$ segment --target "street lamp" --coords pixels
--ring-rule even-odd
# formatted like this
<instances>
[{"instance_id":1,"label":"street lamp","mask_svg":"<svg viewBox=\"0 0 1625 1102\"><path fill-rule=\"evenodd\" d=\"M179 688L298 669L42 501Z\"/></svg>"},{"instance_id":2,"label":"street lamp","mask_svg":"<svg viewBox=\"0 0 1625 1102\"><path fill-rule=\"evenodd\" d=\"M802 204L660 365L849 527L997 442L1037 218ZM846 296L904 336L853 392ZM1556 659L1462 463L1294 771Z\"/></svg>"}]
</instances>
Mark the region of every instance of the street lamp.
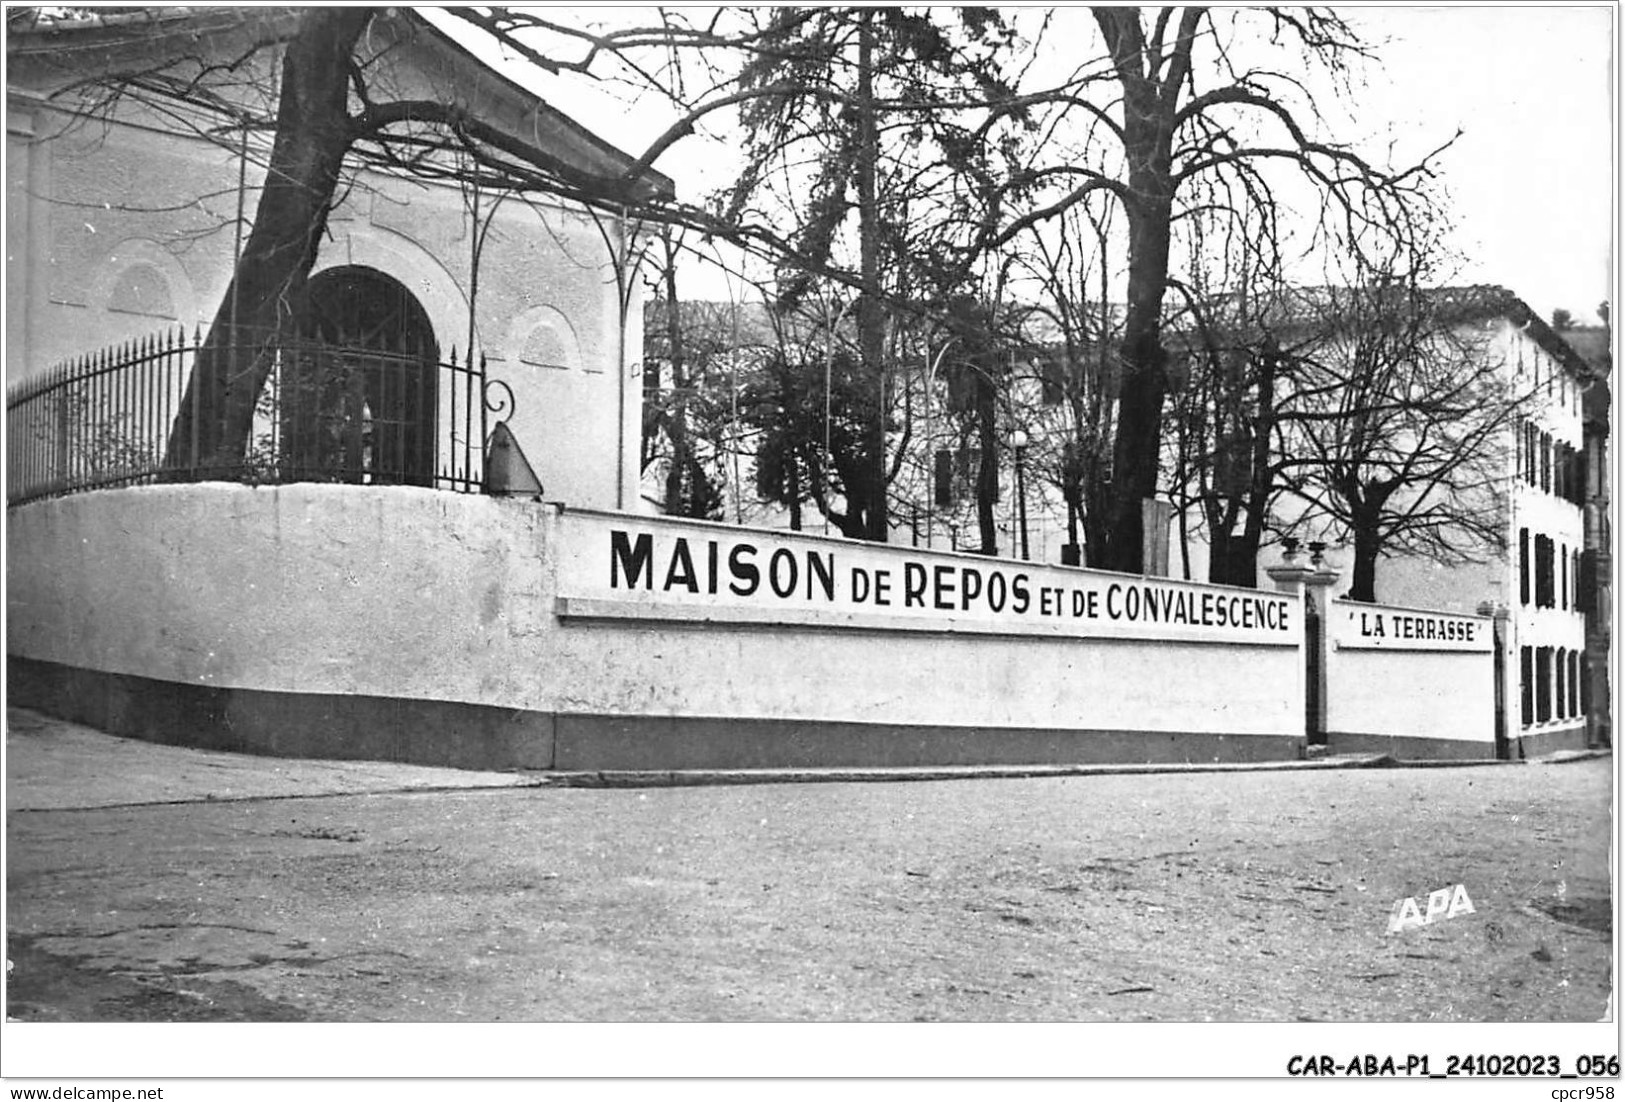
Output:
<instances>
[{"instance_id":1,"label":"street lamp","mask_svg":"<svg viewBox=\"0 0 1625 1102\"><path fill-rule=\"evenodd\" d=\"M1024 474L1024 452L1029 440L1026 432L1018 428L1011 434L1010 442L1014 450L1015 467L1017 486L1021 547L1021 556L1024 561L1030 559L1029 550L1027 517Z\"/></svg>"}]
</instances>

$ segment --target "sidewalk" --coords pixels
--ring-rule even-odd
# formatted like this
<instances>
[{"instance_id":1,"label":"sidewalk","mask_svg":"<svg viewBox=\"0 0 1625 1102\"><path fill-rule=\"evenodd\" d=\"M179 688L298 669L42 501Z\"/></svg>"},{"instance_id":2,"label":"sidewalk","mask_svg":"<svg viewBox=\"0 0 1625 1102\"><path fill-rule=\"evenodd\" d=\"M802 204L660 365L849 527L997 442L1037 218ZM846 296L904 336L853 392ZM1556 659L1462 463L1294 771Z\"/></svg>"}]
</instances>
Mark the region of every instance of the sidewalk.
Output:
<instances>
[{"instance_id":1,"label":"sidewalk","mask_svg":"<svg viewBox=\"0 0 1625 1102\"><path fill-rule=\"evenodd\" d=\"M1402 762L1387 755L1326 756L1300 761L1241 763L985 766L922 768L557 772L485 772L384 762L276 758L163 745L119 737L14 706L6 711L6 808L11 811L40 811L174 803L551 786L625 788L783 783L909 781L986 778L1023 778L1160 773L1261 772L1367 768L1496 766L1557 763L1606 756L1607 751L1565 751L1525 763L1472 760Z\"/></svg>"},{"instance_id":2,"label":"sidewalk","mask_svg":"<svg viewBox=\"0 0 1625 1102\"><path fill-rule=\"evenodd\" d=\"M284 798L411 791L522 787L548 783L544 775L470 771L392 763L274 758L163 745L114 736L22 708L8 707L6 718L6 807L9 812L116 807L130 805Z\"/></svg>"}]
</instances>

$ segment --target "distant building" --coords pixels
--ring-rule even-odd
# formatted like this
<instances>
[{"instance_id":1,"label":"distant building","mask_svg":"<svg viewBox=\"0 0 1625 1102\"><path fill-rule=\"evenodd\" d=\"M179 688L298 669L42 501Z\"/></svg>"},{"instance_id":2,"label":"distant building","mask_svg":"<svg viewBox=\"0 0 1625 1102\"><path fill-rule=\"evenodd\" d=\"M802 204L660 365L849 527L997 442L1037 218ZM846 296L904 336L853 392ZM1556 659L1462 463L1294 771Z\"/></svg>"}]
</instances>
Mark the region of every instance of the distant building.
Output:
<instances>
[{"instance_id":1,"label":"distant building","mask_svg":"<svg viewBox=\"0 0 1625 1102\"><path fill-rule=\"evenodd\" d=\"M1501 519L1502 546L1476 549L1474 562L1447 566L1416 555L1390 555L1378 561L1377 595L1382 604L1467 613L1492 605L1504 610L1505 732L1511 753L1526 756L1606 740L1610 722L1608 689L1610 544L1607 439L1607 341L1603 331L1555 330L1512 293L1497 287L1438 288L1452 324L1472 333L1472 344L1503 371L1511 392L1524 396L1518 417L1486 453L1505 456L1506 470L1492 490ZM1206 579L1208 555L1202 517L1191 512L1183 541L1177 514L1169 534L1168 573ZM1053 495L1034 494L1029 482L1028 525L1048 538L1034 541L1035 559L1059 560L1056 536L1066 524ZM1277 318L1282 344L1316 312L1318 291L1305 288L1288 296ZM1040 411L1030 422L1045 425L1043 410L1058 408L1059 396L1030 383L1012 407ZM1338 593L1349 586L1349 551L1334 545L1326 553L1326 563L1345 574ZM1268 544L1260 550L1259 573L1280 561L1281 548ZM1112 382L1108 366L1100 370L1107 402ZM1174 363L1171 383L1176 390L1186 376ZM1223 482L1224 471L1209 471L1208 477ZM1278 499L1278 511L1294 507Z\"/></svg>"},{"instance_id":2,"label":"distant building","mask_svg":"<svg viewBox=\"0 0 1625 1102\"><path fill-rule=\"evenodd\" d=\"M1594 327L1570 327L1559 330L1562 339L1576 350L1591 370L1591 381L1585 391L1582 404L1584 516L1584 548L1581 561L1580 603L1586 620L1585 666L1582 670L1581 703L1589 718L1591 743L1611 747L1612 535L1610 416L1611 399L1612 333L1610 325Z\"/></svg>"}]
</instances>

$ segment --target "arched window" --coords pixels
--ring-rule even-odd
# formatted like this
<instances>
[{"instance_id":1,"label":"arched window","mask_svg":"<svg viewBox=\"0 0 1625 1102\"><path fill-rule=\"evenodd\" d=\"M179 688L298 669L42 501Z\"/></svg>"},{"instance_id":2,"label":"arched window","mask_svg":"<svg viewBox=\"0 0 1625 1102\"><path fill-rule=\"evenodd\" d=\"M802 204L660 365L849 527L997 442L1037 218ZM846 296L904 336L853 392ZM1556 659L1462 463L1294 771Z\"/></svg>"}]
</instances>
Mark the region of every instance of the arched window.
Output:
<instances>
[{"instance_id":1,"label":"arched window","mask_svg":"<svg viewBox=\"0 0 1625 1102\"><path fill-rule=\"evenodd\" d=\"M177 318L176 310L168 279L154 266L144 263L135 263L126 268L120 275L109 296L107 309L111 311L170 320Z\"/></svg>"},{"instance_id":2,"label":"arched window","mask_svg":"<svg viewBox=\"0 0 1625 1102\"><path fill-rule=\"evenodd\" d=\"M533 329L526 340L519 357L522 362L532 365L566 369L571 367L573 358L565 342L551 325L543 324Z\"/></svg>"},{"instance_id":3,"label":"arched window","mask_svg":"<svg viewBox=\"0 0 1625 1102\"><path fill-rule=\"evenodd\" d=\"M585 367L578 337L566 314L551 306L539 305L528 308L516 317L509 331L509 345L518 347L518 360L528 365L565 370Z\"/></svg>"}]
</instances>

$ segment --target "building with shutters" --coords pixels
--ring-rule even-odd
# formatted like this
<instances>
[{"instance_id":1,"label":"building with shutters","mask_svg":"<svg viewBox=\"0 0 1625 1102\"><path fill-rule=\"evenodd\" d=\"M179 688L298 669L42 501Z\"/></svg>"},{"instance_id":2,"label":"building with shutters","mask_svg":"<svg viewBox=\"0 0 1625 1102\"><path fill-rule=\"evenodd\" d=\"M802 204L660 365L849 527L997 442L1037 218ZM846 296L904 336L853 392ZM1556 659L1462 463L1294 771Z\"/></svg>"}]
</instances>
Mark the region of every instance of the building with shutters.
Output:
<instances>
[{"instance_id":1,"label":"building with shutters","mask_svg":"<svg viewBox=\"0 0 1625 1102\"><path fill-rule=\"evenodd\" d=\"M1606 416L1596 410L1606 410L1606 373L1514 294L1496 286L1440 289L1460 312L1458 324L1473 329L1478 354L1499 365L1518 411L1490 452L1505 459L1505 473L1489 489L1501 517L1505 549L1479 548L1472 561L1446 565L1418 555L1392 555L1379 560L1376 597L1385 604L1458 613L1496 612L1501 664L1501 745L1510 757L1527 757L1604 742L1608 725L1606 683L1609 640L1597 564L1606 558L1607 493ZM1349 552L1334 544L1326 553L1327 562L1347 575Z\"/></svg>"},{"instance_id":2,"label":"building with shutters","mask_svg":"<svg viewBox=\"0 0 1625 1102\"><path fill-rule=\"evenodd\" d=\"M1584 586L1586 478L1584 404L1592 373L1576 352L1544 323L1536 334L1528 323L1511 333L1515 352L1510 358L1516 385L1530 384L1534 397L1516 430L1515 469L1509 500L1509 527L1516 592L1508 584L1509 630L1506 644L1515 655L1516 707L1508 709L1509 725L1524 756L1588 744L1589 681Z\"/></svg>"},{"instance_id":3,"label":"building with shutters","mask_svg":"<svg viewBox=\"0 0 1625 1102\"><path fill-rule=\"evenodd\" d=\"M1466 561L1447 564L1416 554L1388 554L1378 560L1376 598L1385 605L1468 614L1496 610L1502 673L1499 704L1502 752L1517 758L1611 742L1609 697L1611 541L1608 442L1608 331L1555 328L1509 290L1468 285L1428 291L1472 355L1502 373L1517 414L1485 448L1488 474L1478 492L1500 535L1486 545L1458 545ZM1292 291L1265 323L1281 345L1312 356L1324 289ZM1183 521L1175 511L1166 560L1174 577L1207 578L1209 551L1202 510L1192 506ZM1029 491L1029 523L1035 530L1058 531L1067 519L1055 501ZM1329 531L1323 562L1343 575L1334 593L1349 589L1352 551ZM1027 424L1043 425L1046 411L1061 408L1061 390L1013 404L1028 411ZM1280 532L1299 507L1285 494L1275 497L1269 529ZM1267 542L1259 554L1258 584L1266 586L1265 570L1281 562L1282 546ZM1224 453L1204 477L1223 494L1237 472L1224 469ZM1035 542L1039 561L1057 561L1056 549ZM1172 404L1187 373L1178 370L1176 350ZM1181 347L1177 329L1167 337L1170 348Z\"/></svg>"}]
</instances>

